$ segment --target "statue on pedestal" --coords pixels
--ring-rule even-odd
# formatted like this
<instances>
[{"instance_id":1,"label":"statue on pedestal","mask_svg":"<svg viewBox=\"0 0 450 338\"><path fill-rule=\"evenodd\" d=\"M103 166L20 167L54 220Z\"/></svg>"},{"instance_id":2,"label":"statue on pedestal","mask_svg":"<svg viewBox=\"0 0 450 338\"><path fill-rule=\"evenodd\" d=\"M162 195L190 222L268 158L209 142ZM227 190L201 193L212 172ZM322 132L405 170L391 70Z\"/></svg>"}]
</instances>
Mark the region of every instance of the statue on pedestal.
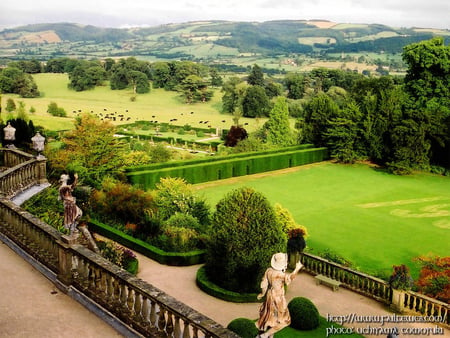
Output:
<instances>
[{"instance_id":1,"label":"statue on pedestal","mask_svg":"<svg viewBox=\"0 0 450 338\"><path fill-rule=\"evenodd\" d=\"M83 214L81 209L76 205L76 198L72 194L72 193L78 182L78 176L75 172L73 183L69 185L68 182L70 178L68 174L62 174L60 178L61 185L59 189L59 199L63 201L64 209L64 227L69 230L69 236L72 237L76 236L79 231L81 231L84 237L87 239L89 247L95 252L100 252L95 242L86 225L79 225L80 220Z\"/></svg>"},{"instance_id":2,"label":"statue on pedestal","mask_svg":"<svg viewBox=\"0 0 450 338\"><path fill-rule=\"evenodd\" d=\"M261 282L261 292L258 296L258 300L266 296L265 302L260 306L260 317L256 324L257 328L264 333L258 336L264 338L270 337L291 323L291 319L285 297L285 285L289 285L303 266L299 261L292 273L286 273L288 261L286 253L277 253L272 256L271 265L266 271Z\"/></svg>"},{"instance_id":3,"label":"statue on pedestal","mask_svg":"<svg viewBox=\"0 0 450 338\"><path fill-rule=\"evenodd\" d=\"M70 178L68 174L62 174L60 178L61 185L59 189L59 198L63 201L64 209L64 227L69 231L71 236L78 231L77 226L82 215L82 211L76 204L76 198L71 195L78 182L78 175L74 173L74 179L73 183L69 186L68 182Z\"/></svg>"}]
</instances>

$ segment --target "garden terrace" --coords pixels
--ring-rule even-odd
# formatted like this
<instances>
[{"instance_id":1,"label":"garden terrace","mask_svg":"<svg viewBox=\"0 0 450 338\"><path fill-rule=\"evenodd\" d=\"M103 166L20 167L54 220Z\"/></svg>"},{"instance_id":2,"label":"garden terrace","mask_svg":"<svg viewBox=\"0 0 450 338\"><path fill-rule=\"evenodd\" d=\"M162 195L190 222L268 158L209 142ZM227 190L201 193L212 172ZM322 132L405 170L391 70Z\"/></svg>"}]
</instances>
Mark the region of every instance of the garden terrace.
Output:
<instances>
[{"instance_id":1,"label":"garden terrace","mask_svg":"<svg viewBox=\"0 0 450 338\"><path fill-rule=\"evenodd\" d=\"M149 284L139 279L81 245L72 243L70 239L52 227L13 203L7 198L0 196L0 239L16 249L24 257L28 257L34 266L61 289L76 299L81 299L104 312L103 317L119 322L131 332L138 335L158 337L237 337L234 333ZM9 154L8 150L3 150L4 165L22 160L26 163L31 160L20 151L17 157ZM13 196L22 189L19 183L10 186ZM14 168L20 172L22 163L18 163ZM2 171L2 181L7 176ZM6 184L2 182L2 188Z\"/></svg>"}]
</instances>

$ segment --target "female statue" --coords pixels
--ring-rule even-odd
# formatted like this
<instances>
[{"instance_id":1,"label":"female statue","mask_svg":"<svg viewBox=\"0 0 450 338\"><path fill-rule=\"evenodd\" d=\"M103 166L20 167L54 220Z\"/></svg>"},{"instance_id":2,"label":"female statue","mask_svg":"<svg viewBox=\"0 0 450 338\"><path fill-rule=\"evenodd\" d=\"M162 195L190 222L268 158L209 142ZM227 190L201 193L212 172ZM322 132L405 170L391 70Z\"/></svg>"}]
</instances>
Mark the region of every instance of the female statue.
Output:
<instances>
[{"instance_id":1,"label":"female statue","mask_svg":"<svg viewBox=\"0 0 450 338\"><path fill-rule=\"evenodd\" d=\"M274 334L290 324L291 320L285 297L285 285L289 285L291 281L295 278L297 273L304 266L299 262L297 263L295 269L290 273L286 273L287 263L287 254L283 253L277 253L272 256L271 262L271 266L267 269L261 282L261 287L262 291L258 296L258 300L266 296L264 303L260 306L260 316L258 321L256 324L259 330L264 332L258 337L273 337Z\"/></svg>"}]
</instances>

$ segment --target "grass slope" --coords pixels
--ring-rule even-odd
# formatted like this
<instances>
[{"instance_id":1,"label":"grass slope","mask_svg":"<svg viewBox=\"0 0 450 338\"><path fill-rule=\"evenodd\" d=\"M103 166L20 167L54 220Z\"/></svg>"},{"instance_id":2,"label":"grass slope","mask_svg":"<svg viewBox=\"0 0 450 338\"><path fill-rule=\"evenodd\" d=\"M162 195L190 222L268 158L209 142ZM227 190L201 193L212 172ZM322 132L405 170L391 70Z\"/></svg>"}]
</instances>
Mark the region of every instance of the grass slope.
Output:
<instances>
[{"instance_id":1,"label":"grass slope","mask_svg":"<svg viewBox=\"0 0 450 338\"><path fill-rule=\"evenodd\" d=\"M387 276L392 272L392 265L404 263L410 267L415 278L419 268L412 263L412 258L429 253L444 256L448 255L448 244L450 240L450 178L421 174L403 177L392 175L363 164L341 165L326 162L283 172L237 178L196 186L213 206L228 192L240 186L249 186L264 194L273 204L279 203L290 211L298 223L306 226L309 233L307 244L313 253L329 249L347 258L363 271L376 275Z\"/></svg>"},{"instance_id":2,"label":"grass slope","mask_svg":"<svg viewBox=\"0 0 450 338\"><path fill-rule=\"evenodd\" d=\"M5 106L8 98L13 98L15 102L22 101L26 104L26 112L33 106L37 112L29 115L31 120L37 125L41 125L52 130L63 130L73 128L72 120L79 111L84 112L105 113L104 109L109 113L123 114L132 119L128 121L117 121L117 124L142 120L155 120L169 123L171 119L175 118L178 120L173 124L180 125L190 124L195 127L204 127L208 125L198 123L202 121L209 121L208 124L215 128L229 128L232 124L232 115L221 113L221 103L222 93L217 88L213 98L210 102L205 103L185 104L179 97L178 93L155 88L148 94L137 95L136 101L131 103L130 98L134 94L129 90L111 90L108 85L87 91L78 92L67 89L68 79L67 74L60 74L42 73L33 76L42 94L40 98L21 98L16 95L2 94L2 105ZM68 118L56 118L46 113L49 102L55 102L66 110ZM266 119L257 119L241 118L241 124L248 123L247 130L251 131L262 125Z\"/></svg>"}]
</instances>

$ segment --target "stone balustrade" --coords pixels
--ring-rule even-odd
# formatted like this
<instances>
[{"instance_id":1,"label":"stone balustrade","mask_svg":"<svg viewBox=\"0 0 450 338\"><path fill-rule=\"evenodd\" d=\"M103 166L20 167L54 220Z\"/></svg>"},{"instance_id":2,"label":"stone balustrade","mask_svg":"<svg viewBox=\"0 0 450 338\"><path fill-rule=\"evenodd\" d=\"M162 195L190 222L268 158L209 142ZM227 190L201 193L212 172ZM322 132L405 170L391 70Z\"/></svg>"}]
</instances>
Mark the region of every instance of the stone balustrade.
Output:
<instances>
[{"instance_id":1,"label":"stone balustrade","mask_svg":"<svg viewBox=\"0 0 450 338\"><path fill-rule=\"evenodd\" d=\"M12 198L21 192L37 184L43 184L47 182L46 175L46 161L45 157L40 158L36 158L33 156L16 149L9 149L3 148L1 151L3 155L3 164L7 169L1 172L0 173L0 196L3 196L7 198Z\"/></svg>"},{"instance_id":2,"label":"stone balustrade","mask_svg":"<svg viewBox=\"0 0 450 338\"><path fill-rule=\"evenodd\" d=\"M78 244L68 244L65 236L60 234L57 230L19 207L6 198L0 198L0 232L38 261L55 273L59 282L67 288L74 288L101 306L134 330L145 336L186 338L203 337L207 338L212 337L237 338L238 336L212 320L147 283L108 261L99 255Z\"/></svg>"},{"instance_id":3,"label":"stone balustrade","mask_svg":"<svg viewBox=\"0 0 450 338\"><path fill-rule=\"evenodd\" d=\"M439 320L439 324L443 324L447 327L450 327L450 320L449 316L450 312L450 305L447 303L441 302L437 300L415 292L411 291L405 291L402 296L400 304L399 304L401 312L420 316L433 317Z\"/></svg>"},{"instance_id":4,"label":"stone balustrade","mask_svg":"<svg viewBox=\"0 0 450 338\"><path fill-rule=\"evenodd\" d=\"M391 289L388 283L382 280L366 274L356 271L344 266L317 256L307 253L303 253L301 256L301 261L307 271L313 274L320 274L338 281L345 287L352 290L365 295L383 303L390 304L391 298Z\"/></svg>"}]
</instances>

